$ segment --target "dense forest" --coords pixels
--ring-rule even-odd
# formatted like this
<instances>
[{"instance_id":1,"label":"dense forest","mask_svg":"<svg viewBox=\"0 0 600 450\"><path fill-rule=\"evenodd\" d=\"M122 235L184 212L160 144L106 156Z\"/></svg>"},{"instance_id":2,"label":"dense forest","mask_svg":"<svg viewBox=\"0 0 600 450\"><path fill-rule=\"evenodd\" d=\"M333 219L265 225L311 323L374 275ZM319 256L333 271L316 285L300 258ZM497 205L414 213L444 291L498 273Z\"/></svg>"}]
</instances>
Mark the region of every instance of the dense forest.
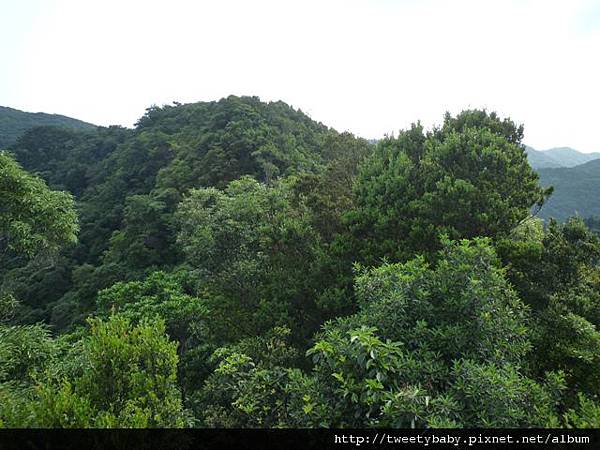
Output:
<instances>
[{"instance_id":1,"label":"dense forest","mask_svg":"<svg viewBox=\"0 0 600 450\"><path fill-rule=\"evenodd\" d=\"M80 130L51 126L32 127L0 155L0 427L600 427L600 242L597 218L539 219L554 192L528 164L522 126L488 111L472 110L446 116L430 131L417 124L375 143L328 128L282 102L265 103L254 97L229 97L221 101L149 108L133 129L114 127Z\"/></svg>"}]
</instances>

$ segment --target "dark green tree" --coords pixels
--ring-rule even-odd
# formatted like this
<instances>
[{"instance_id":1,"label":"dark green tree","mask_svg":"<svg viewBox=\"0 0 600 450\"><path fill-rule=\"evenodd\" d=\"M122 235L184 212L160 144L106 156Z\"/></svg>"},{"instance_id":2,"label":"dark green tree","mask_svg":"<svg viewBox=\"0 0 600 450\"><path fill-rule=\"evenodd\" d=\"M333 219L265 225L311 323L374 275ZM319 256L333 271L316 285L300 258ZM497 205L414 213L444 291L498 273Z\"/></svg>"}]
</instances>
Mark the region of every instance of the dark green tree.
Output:
<instances>
[{"instance_id":1,"label":"dark green tree","mask_svg":"<svg viewBox=\"0 0 600 450\"><path fill-rule=\"evenodd\" d=\"M414 125L396 138L390 137L379 142L374 153L364 164L356 184L357 207L347 216L349 228L361 261L368 264L376 264L385 257L395 261L403 261L423 252L432 255L440 248L439 235L445 234L452 239L505 236L528 216L531 208L542 204L550 191L539 188L537 176L529 166L521 139L523 131L508 120L501 121L495 114L488 114L482 111L465 111L454 118L447 115L441 128L425 134L421 125Z\"/></svg>"}]
</instances>

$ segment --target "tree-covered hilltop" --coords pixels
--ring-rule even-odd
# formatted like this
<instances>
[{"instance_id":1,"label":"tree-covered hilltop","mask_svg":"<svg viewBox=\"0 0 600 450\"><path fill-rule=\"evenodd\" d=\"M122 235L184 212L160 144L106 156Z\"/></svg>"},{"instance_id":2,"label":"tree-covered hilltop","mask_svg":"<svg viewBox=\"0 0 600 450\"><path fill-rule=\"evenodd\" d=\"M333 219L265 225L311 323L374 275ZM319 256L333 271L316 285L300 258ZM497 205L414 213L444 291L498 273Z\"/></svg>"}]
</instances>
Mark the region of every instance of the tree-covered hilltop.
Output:
<instances>
[{"instance_id":1,"label":"tree-covered hilltop","mask_svg":"<svg viewBox=\"0 0 600 450\"><path fill-rule=\"evenodd\" d=\"M255 97L231 97L215 102L149 108L134 129L112 127L82 132L44 126L27 131L0 160L0 427L600 427L600 239L580 218L545 223L531 215L553 197L527 162L522 126L491 112L472 110L445 116L439 126L427 131L419 124L376 143L332 130L281 102L264 103Z\"/></svg>"},{"instance_id":2,"label":"tree-covered hilltop","mask_svg":"<svg viewBox=\"0 0 600 450\"><path fill-rule=\"evenodd\" d=\"M346 137L316 122L282 102L264 103L253 97L230 97L219 101L149 108L134 129L111 127L83 133L54 127L38 127L24 134L10 150L26 169L45 178L52 188L69 191L76 196L81 228L78 245L64 254L59 263L41 273L31 268L19 267L5 276L17 289L24 288L22 307L29 311L20 316L27 322L43 319L59 327L82 320L94 305L96 292L120 280L135 279L156 268L173 267L184 261L175 242L174 214L177 206L190 189L213 186L221 188L244 175L270 185L282 177L299 178L323 172L343 141L351 139L354 145L367 149L365 141ZM42 279L31 289L31 277Z\"/></svg>"},{"instance_id":3,"label":"tree-covered hilltop","mask_svg":"<svg viewBox=\"0 0 600 450\"><path fill-rule=\"evenodd\" d=\"M96 126L82 121L61 115L41 113L34 113L26 112L11 108L0 106L0 149L13 145L19 137L23 135L29 129L40 126L56 126L76 130L94 130Z\"/></svg>"}]
</instances>

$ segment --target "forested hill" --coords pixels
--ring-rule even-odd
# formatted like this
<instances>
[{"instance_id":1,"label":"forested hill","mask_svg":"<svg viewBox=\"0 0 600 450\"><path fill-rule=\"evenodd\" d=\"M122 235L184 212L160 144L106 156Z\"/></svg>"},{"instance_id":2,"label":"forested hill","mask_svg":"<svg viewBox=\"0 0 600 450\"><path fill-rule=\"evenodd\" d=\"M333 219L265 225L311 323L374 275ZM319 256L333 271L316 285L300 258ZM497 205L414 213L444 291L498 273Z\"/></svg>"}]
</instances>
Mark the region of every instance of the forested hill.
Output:
<instances>
[{"instance_id":1,"label":"forested hill","mask_svg":"<svg viewBox=\"0 0 600 450\"><path fill-rule=\"evenodd\" d=\"M76 119L60 115L43 113L40 112L36 113L26 112L11 108L0 106L0 150L14 144L18 138L31 128L39 126L58 126L76 130L93 130L96 126Z\"/></svg>"},{"instance_id":2,"label":"forested hill","mask_svg":"<svg viewBox=\"0 0 600 450\"><path fill-rule=\"evenodd\" d=\"M600 158L580 165L569 168L550 168L538 169L542 186L554 186L554 193L540 211L540 217L547 218L552 217L563 220L578 213L583 218L600 215Z\"/></svg>"},{"instance_id":3,"label":"forested hill","mask_svg":"<svg viewBox=\"0 0 600 450\"><path fill-rule=\"evenodd\" d=\"M69 190L88 201L112 186L116 189L114 200L118 202L130 194L148 193L155 187L163 189L172 188L182 191L193 186L222 186L242 175L251 175L263 181L293 172L314 170L324 163L323 143L329 132L328 127L317 123L282 102L262 103L255 97L232 97L219 101L149 108L133 130L120 127L99 128L96 133L82 133L51 127L39 127L28 132L10 148L27 170L41 173L53 187ZM91 192L84 192L93 185Z\"/></svg>"},{"instance_id":4,"label":"forested hill","mask_svg":"<svg viewBox=\"0 0 600 450\"><path fill-rule=\"evenodd\" d=\"M366 142L341 135L282 102L263 103L256 97L230 97L219 101L149 108L133 130L120 127L99 128L91 133L52 127L38 127L27 132L9 149L26 170L40 175L55 189L70 191L76 197L81 230L77 247L52 270L44 273L44 279L33 292L27 287L29 281L24 277L23 321L45 320L64 327L92 307L96 291L121 279L135 278L150 268L171 266L181 261L174 247L173 214L177 205L190 188L213 186L223 188L230 182L246 175L267 183L279 177L321 172L345 138L367 148Z\"/></svg>"}]
</instances>

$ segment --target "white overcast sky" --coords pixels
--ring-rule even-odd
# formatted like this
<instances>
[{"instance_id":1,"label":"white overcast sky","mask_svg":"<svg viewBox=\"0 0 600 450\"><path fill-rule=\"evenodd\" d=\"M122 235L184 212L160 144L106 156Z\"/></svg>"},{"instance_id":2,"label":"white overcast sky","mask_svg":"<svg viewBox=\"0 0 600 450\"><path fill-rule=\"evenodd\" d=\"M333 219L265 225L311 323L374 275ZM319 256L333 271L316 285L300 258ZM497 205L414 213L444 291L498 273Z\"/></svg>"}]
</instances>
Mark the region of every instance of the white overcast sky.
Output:
<instances>
[{"instance_id":1,"label":"white overcast sky","mask_svg":"<svg viewBox=\"0 0 600 450\"><path fill-rule=\"evenodd\" d=\"M420 119L427 127L440 122L445 111L456 112L466 108L487 107L526 125L525 143L540 149L567 145L586 152L600 151L600 0L464 0L299 0L295 1L161 0L0 0L0 104L28 111L59 113L102 125L117 124L131 126L150 104L215 100L228 95L256 95L265 100L283 100L329 126L374 139L406 127Z\"/></svg>"}]
</instances>

